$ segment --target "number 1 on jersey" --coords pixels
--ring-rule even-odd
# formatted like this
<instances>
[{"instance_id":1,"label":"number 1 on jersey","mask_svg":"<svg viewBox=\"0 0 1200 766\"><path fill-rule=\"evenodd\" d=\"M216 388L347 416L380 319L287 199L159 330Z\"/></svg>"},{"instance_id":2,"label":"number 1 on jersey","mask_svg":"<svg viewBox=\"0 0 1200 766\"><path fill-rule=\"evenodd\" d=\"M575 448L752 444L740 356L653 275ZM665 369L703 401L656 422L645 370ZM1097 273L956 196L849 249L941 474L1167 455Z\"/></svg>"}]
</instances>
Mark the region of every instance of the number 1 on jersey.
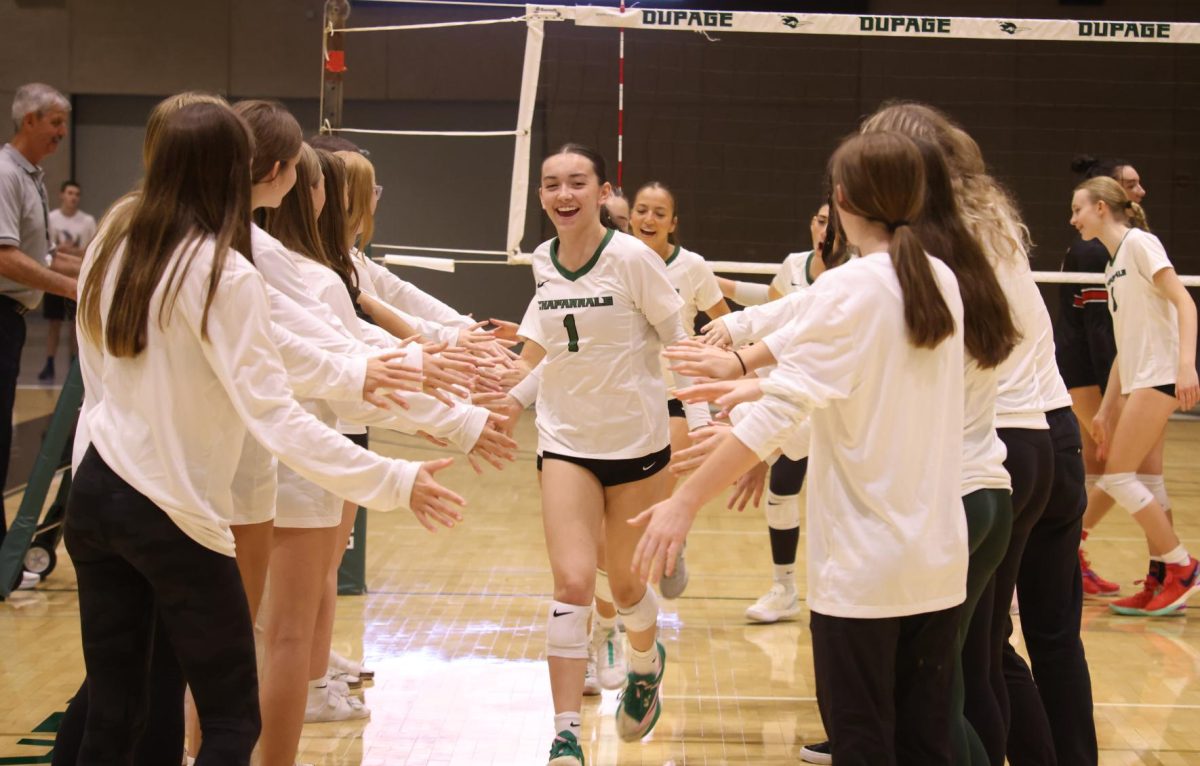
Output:
<instances>
[{"instance_id":1,"label":"number 1 on jersey","mask_svg":"<svg viewBox=\"0 0 1200 766\"><path fill-rule=\"evenodd\" d=\"M573 314L569 314L564 317L563 322L568 334L568 352L579 352L579 337L575 322L575 318Z\"/></svg>"}]
</instances>

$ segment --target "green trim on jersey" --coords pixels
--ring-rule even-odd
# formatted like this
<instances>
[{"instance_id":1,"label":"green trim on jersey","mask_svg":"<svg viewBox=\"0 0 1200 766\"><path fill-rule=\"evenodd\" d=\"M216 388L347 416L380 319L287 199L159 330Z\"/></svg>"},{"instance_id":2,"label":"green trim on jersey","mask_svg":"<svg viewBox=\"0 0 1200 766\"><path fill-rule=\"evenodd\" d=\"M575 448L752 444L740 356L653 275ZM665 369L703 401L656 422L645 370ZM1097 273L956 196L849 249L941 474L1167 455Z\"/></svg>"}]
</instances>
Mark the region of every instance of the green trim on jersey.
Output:
<instances>
[{"instance_id":1,"label":"green trim on jersey","mask_svg":"<svg viewBox=\"0 0 1200 766\"><path fill-rule=\"evenodd\" d=\"M815 250L810 252L805 264L805 278L810 286L814 283L815 279L811 274L811 265L815 256Z\"/></svg>"},{"instance_id":2,"label":"green trim on jersey","mask_svg":"<svg viewBox=\"0 0 1200 766\"><path fill-rule=\"evenodd\" d=\"M676 243L674 250L670 256L665 260L665 265L669 266L679 255L681 251L681 246Z\"/></svg>"},{"instance_id":3,"label":"green trim on jersey","mask_svg":"<svg viewBox=\"0 0 1200 766\"><path fill-rule=\"evenodd\" d=\"M558 250L559 238L555 237L551 242L550 251L550 258L556 270L566 279L573 282L587 274L597 263L602 253L613 237L615 230L609 228L591 258L576 271L571 271L562 266L558 259Z\"/></svg>"},{"instance_id":4,"label":"green trim on jersey","mask_svg":"<svg viewBox=\"0 0 1200 766\"><path fill-rule=\"evenodd\" d=\"M1110 266L1114 264L1115 260L1129 233L1134 229L1131 226L1126 232L1118 246L1108 260L1108 265Z\"/></svg>"}]
</instances>

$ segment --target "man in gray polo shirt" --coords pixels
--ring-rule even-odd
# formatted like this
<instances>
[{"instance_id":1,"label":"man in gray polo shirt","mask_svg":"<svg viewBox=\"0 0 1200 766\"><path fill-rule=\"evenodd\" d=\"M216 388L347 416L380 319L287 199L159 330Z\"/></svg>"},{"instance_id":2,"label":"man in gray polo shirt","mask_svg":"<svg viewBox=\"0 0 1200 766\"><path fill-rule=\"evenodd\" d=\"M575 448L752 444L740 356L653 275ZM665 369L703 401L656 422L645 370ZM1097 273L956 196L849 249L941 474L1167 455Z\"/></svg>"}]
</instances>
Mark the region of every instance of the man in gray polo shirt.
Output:
<instances>
[{"instance_id":1,"label":"man in gray polo shirt","mask_svg":"<svg viewBox=\"0 0 1200 766\"><path fill-rule=\"evenodd\" d=\"M48 234L48 204L39 163L57 149L67 132L69 102L62 94L48 85L33 83L18 88L12 105L13 139L0 149L0 490L6 485L12 437L12 417L21 356L26 334L24 314L39 304L45 291L72 299L76 298L76 280L53 269L53 252ZM4 514L0 512L0 542L6 533Z\"/></svg>"}]
</instances>

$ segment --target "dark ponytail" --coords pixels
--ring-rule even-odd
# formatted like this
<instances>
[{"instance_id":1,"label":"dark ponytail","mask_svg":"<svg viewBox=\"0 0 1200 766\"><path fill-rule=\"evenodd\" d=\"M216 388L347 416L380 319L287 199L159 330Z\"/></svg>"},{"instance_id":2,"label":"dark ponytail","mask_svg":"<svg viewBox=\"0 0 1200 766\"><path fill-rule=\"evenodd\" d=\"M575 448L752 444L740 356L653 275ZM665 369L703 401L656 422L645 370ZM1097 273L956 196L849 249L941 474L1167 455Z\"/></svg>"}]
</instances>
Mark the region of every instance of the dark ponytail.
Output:
<instances>
[{"instance_id":1,"label":"dark ponytail","mask_svg":"<svg viewBox=\"0 0 1200 766\"><path fill-rule=\"evenodd\" d=\"M909 341L918 348L935 348L955 331L953 316L942 295L921 242L911 224L922 212L925 193L925 171L920 151L910 138L892 131L853 135L844 141L834 154L830 163L835 192L840 188L842 198L839 203L846 211L885 224L892 237L889 252L903 295L903 310Z\"/></svg>"}]
</instances>

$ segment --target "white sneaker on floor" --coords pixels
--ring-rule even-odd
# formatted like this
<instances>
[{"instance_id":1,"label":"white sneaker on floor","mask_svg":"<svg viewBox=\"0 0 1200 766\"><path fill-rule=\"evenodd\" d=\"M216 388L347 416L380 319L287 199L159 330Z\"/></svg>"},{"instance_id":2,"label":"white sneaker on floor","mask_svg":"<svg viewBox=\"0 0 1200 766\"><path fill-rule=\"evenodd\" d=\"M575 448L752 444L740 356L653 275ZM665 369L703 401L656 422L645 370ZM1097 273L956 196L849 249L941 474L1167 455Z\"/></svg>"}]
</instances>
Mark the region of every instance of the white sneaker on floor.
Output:
<instances>
[{"instance_id":1,"label":"white sneaker on floor","mask_svg":"<svg viewBox=\"0 0 1200 766\"><path fill-rule=\"evenodd\" d=\"M802 612L797 591L788 591L781 583L775 583L767 593L758 599L756 603L746 609L745 614L746 618L754 622L767 624L793 619Z\"/></svg>"},{"instance_id":2,"label":"white sneaker on floor","mask_svg":"<svg viewBox=\"0 0 1200 766\"><path fill-rule=\"evenodd\" d=\"M33 590L41 581L41 576L35 573L27 571L22 571L22 578L20 583L17 587L17 590Z\"/></svg>"},{"instance_id":3,"label":"white sneaker on floor","mask_svg":"<svg viewBox=\"0 0 1200 766\"><path fill-rule=\"evenodd\" d=\"M360 663L349 659L331 650L329 663L330 667L352 676L354 676L362 680L372 680L375 674L374 671L366 668Z\"/></svg>"},{"instance_id":4,"label":"white sneaker on floor","mask_svg":"<svg viewBox=\"0 0 1200 766\"><path fill-rule=\"evenodd\" d=\"M361 680L357 677L331 667L327 672L326 677L331 683L336 683L340 689L342 687L356 694L361 694L363 685Z\"/></svg>"},{"instance_id":5,"label":"white sneaker on floor","mask_svg":"<svg viewBox=\"0 0 1200 766\"><path fill-rule=\"evenodd\" d=\"M363 705L358 699L338 694L326 686L309 690L304 721L307 723L358 720L370 717L370 709Z\"/></svg>"},{"instance_id":6,"label":"white sneaker on floor","mask_svg":"<svg viewBox=\"0 0 1200 766\"><path fill-rule=\"evenodd\" d=\"M591 647L589 647L589 657L587 663L585 672L583 692L584 696L596 696L601 694L601 687L600 682L597 676L597 669L595 656L591 651Z\"/></svg>"},{"instance_id":7,"label":"white sneaker on floor","mask_svg":"<svg viewBox=\"0 0 1200 766\"><path fill-rule=\"evenodd\" d=\"M597 656L598 679L602 688L612 690L623 688L627 678L628 671L625 656L624 637L618 630L613 629L599 642L595 644Z\"/></svg>"}]
</instances>

